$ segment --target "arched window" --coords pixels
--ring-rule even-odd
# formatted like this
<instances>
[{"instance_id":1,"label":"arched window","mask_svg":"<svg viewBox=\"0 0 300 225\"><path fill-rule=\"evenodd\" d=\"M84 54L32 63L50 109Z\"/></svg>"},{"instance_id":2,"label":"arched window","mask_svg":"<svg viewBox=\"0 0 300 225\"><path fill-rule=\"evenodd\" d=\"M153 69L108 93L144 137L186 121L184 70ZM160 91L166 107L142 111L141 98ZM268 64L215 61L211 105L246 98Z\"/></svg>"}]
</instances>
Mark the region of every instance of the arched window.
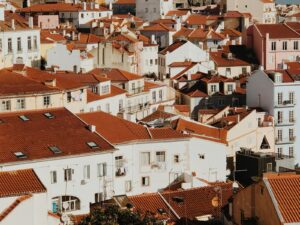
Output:
<instances>
[{"instance_id":1,"label":"arched window","mask_svg":"<svg viewBox=\"0 0 300 225\"><path fill-rule=\"evenodd\" d=\"M73 196L69 196L65 195L67 196L60 196L52 198L52 212L56 213L59 212L68 212L78 210L80 210L80 201L77 197Z\"/></svg>"}]
</instances>

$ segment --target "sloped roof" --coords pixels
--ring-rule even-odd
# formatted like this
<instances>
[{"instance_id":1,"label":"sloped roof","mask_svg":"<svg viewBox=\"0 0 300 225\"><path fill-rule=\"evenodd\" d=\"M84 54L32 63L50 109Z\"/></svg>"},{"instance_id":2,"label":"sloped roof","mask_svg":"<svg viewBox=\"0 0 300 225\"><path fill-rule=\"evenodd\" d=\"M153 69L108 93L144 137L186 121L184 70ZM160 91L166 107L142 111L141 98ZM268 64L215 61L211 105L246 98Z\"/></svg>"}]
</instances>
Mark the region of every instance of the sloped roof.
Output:
<instances>
[{"instance_id":1,"label":"sloped roof","mask_svg":"<svg viewBox=\"0 0 300 225\"><path fill-rule=\"evenodd\" d=\"M5 171L1 171L0 174L0 197L17 196L33 193L47 192L46 191L46 189L33 170L34 169L22 169L24 170Z\"/></svg>"},{"instance_id":2,"label":"sloped roof","mask_svg":"<svg viewBox=\"0 0 300 225\"><path fill-rule=\"evenodd\" d=\"M158 53L164 55L168 53L168 52L170 53L174 51L180 47L187 43L187 41L182 40L178 40L176 41L172 44L167 47Z\"/></svg>"},{"instance_id":3,"label":"sloped roof","mask_svg":"<svg viewBox=\"0 0 300 225\"><path fill-rule=\"evenodd\" d=\"M131 73L123 70L112 68L114 69L110 69L96 68L89 72L98 75L100 75L106 77L113 82L115 81L115 82L119 81L124 82L132 80L143 79L143 77L137 74Z\"/></svg>"},{"instance_id":4,"label":"sloped roof","mask_svg":"<svg viewBox=\"0 0 300 225\"><path fill-rule=\"evenodd\" d=\"M89 154L94 154L94 153L114 150L113 146L97 134L92 132L87 129L87 124L78 119L74 114L63 108L58 108L56 109L47 109L43 110L27 111L8 113L2 113L0 116L1 123L0 124L0 163L18 162L32 160L62 157L66 157L74 155ZM62 152L58 154L53 153L49 148L51 146L57 146ZM100 147L91 149L86 142L94 142ZM21 152L27 156L25 157L17 157L14 153ZM48 118L43 114L48 112L52 114L53 118ZM24 122L19 116L25 115L29 120Z\"/></svg>"},{"instance_id":5,"label":"sloped roof","mask_svg":"<svg viewBox=\"0 0 300 225\"><path fill-rule=\"evenodd\" d=\"M300 175L290 174L268 174L264 176L265 183L269 183L271 189L267 189L272 193L275 198L276 202L273 202L274 205L278 205L281 214L283 218L284 223L300 223L300 194L299 196L300 190Z\"/></svg>"},{"instance_id":6,"label":"sloped roof","mask_svg":"<svg viewBox=\"0 0 300 225\"><path fill-rule=\"evenodd\" d=\"M256 24L254 25L258 30L262 37L266 37L267 32L269 34L269 38L273 39L284 38L300 38L300 34L298 33L286 24L282 23L280 24Z\"/></svg>"}]
</instances>

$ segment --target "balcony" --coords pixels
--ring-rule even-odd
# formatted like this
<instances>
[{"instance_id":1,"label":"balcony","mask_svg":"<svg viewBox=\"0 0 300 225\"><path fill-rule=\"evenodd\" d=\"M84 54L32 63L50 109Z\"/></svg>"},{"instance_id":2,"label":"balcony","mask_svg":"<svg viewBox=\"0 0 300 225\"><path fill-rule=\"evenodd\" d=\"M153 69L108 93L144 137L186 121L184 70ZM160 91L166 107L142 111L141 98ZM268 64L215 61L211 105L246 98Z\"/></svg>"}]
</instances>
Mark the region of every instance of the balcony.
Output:
<instances>
[{"instance_id":1,"label":"balcony","mask_svg":"<svg viewBox=\"0 0 300 225\"><path fill-rule=\"evenodd\" d=\"M144 110L148 109L149 105L149 102L145 102L147 103L141 103L137 105L133 106L127 107L127 112L130 113L134 113Z\"/></svg>"},{"instance_id":2,"label":"balcony","mask_svg":"<svg viewBox=\"0 0 300 225\"><path fill-rule=\"evenodd\" d=\"M290 107L294 107L296 104L295 105L295 100L284 100L286 101L279 102L275 102L275 107L278 108Z\"/></svg>"},{"instance_id":3,"label":"balcony","mask_svg":"<svg viewBox=\"0 0 300 225\"><path fill-rule=\"evenodd\" d=\"M132 89L132 93L135 94L136 94L140 93L144 91L144 87L137 87L139 88Z\"/></svg>"},{"instance_id":4,"label":"balcony","mask_svg":"<svg viewBox=\"0 0 300 225\"><path fill-rule=\"evenodd\" d=\"M291 126L295 124L296 120L293 118L294 119L284 120L278 120L278 118L275 122L275 126Z\"/></svg>"},{"instance_id":5,"label":"balcony","mask_svg":"<svg viewBox=\"0 0 300 225\"><path fill-rule=\"evenodd\" d=\"M293 137L283 138L278 138L278 136L275 140L275 144L277 145L286 144L293 144L295 142L296 138L296 136L291 136Z\"/></svg>"}]
</instances>

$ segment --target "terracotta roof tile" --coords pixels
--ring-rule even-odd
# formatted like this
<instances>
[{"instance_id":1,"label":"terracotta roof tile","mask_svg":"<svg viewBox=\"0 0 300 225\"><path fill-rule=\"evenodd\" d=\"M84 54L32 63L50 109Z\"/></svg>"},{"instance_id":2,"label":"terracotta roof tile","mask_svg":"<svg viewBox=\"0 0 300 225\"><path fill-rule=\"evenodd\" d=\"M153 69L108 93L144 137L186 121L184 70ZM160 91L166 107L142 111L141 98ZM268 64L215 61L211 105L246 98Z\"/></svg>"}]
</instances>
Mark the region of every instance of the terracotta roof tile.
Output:
<instances>
[{"instance_id":1,"label":"terracotta roof tile","mask_svg":"<svg viewBox=\"0 0 300 225\"><path fill-rule=\"evenodd\" d=\"M0 172L0 198L2 197L13 196L18 196L27 194L34 193L46 192L46 189L37 176L33 170L34 169L23 169L25 170L4 171Z\"/></svg>"},{"instance_id":2,"label":"terracotta roof tile","mask_svg":"<svg viewBox=\"0 0 300 225\"><path fill-rule=\"evenodd\" d=\"M88 103L91 102L100 100L112 97L123 94L126 94L126 91L117 87L116 87L112 85L111 86L111 93L103 95L98 95L88 90L87 93L87 101Z\"/></svg>"},{"instance_id":3,"label":"terracotta roof tile","mask_svg":"<svg viewBox=\"0 0 300 225\"><path fill-rule=\"evenodd\" d=\"M187 41L179 40L176 41L172 44L161 51L160 50L159 54L165 55L169 52L170 53L174 51L180 47L187 43Z\"/></svg>"},{"instance_id":4,"label":"terracotta roof tile","mask_svg":"<svg viewBox=\"0 0 300 225\"><path fill-rule=\"evenodd\" d=\"M300 175L290 174L275 174L273 175L269 175L265 178L269 183L271 187L271 191L272 191L276 199L278 206L283 218L284 223L300 223L300 194L299 196L300 190Z\"/></svg>"},{"instance_id":5,"label":"terracotta roof tile","mask_svg":"<svg viewBox=\"0 0 300 225\"><path fill-rule=\"evenodd\" d=\"M137 74L131 73L123 70L117 69L107 69L97 68L89 72L91 73L99 75L106 77L113 82L116 81L122 81L124 82L132 80L143 79L143 77Z\"/></svg>"},{"instance_id":6,"label":"terracotta roof tile","mask_svg":"<svg viewBox=\"0 0 300 225\"><path fill-rule=\"evenodd\" d=\"M269 38L273 39L284 38L300 38L300 34L287 25L285 24L255 24L254 26L257 28L262 36L262 37L266 37L267 32L269 34Z\"/></svg>"},{"instance_id":7,"label":"terracotta roof tile","mask_svg":"<svg viewBox=\"0 0 300 225\"><path fill-rule=\"evenodd\" d=\"M174 114L163 111L158 110L154 112L141 120L139 120L146 123L151 122L158 119L167 119L177 116Z\"/></svg>"},{"instance_id":8,"label":"terracotta roof tile","mask_svg":"<svg viewBox=\"0 0 300 225\"><path fill-rule=\"evenodd\" d=\"M113 146L97 134L92 132L87 129L87 124L78 119L75 115L63 108L57 109L50 109L30 111L25 111L13 113L4 113L0 114L0 118L2 122L0 125L0 163L6 163L42 159L61 157L84 154L92 154L109 150L109 151L114 150ZM49 148L51 146L57 146L62 152L58 154L53 153ZM91 149L86 142L94 142L100 147ZM19 116L25 115L29 120L24 122ZM43 114L49 112L54 118L48 118ZM24 156L17 157L16 152L22 152Z\"/></svg>"},{"instance_id":9,"label":"terracotta roof tile","mask_svg":"<svg viewBox=\"0 0 300 225\"><path fill-rule=\"evenodd\" d=\"M218 67L228 67L245 66L250 66L250 64L249 63L238 58L233 57L232 59L227 58L225 54L229 54L222 51L218 51L216 52L210 52L210 56L211 58L217 66Z\"/></svg>"}]
</instances>

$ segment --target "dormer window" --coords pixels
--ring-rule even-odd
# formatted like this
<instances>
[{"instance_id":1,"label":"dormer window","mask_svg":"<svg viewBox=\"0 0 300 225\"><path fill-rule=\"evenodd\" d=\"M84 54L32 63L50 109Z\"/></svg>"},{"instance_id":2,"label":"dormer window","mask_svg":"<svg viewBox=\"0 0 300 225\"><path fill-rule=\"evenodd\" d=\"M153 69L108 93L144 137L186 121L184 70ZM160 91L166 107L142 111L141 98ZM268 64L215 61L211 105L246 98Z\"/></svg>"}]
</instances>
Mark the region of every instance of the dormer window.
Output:
<instances>
[{"instance_id":1,"label":"dormer window","mask_svg":"<svg viewBox=\"0 0 300 225\"><path fill-rule=\"evenodd\" d=\"M102 95L103 94L108 94L109 92L109 85L103 85L101 88Z\"/></svg>"},{"instance_id":2,"label":"dormer window","mask_svg":"<svg viewBox=\"0 0 300 225\"><path fill-rule=\"evenodd\" d=\"M20 115L19 118L23 121L25 122L30 120L27 116L23 115Z\"/></svg>"},{"instance_id":3,"label":"dormer window","mask_svg":"<svg viewBox=\"0 0 300 225\"><path fill-rule=\"evenodd\" d=\"M98 147L100 146L96 143L92 141L90 142L85 143L92 149L100 148Z\"/></svg>"},{"instance_id":4,"label":"dormer window","mask_svg":"<svg viewBox=\"0 0 300 225\"><path fill-rule=\"evenodd\" d=\"M19 159L27 158L26 154L22 152L15 152L14 155Z\"/></svg>"},{"instance_id":5,"label":"dormer window","mask_svg":"<svg viewBox=\"0 0 300 225\"><path fill-rule=\"evenodd\" d=\"M281 83L282 81L282 74L278 72L274 73L274 79L275 83Z\"/></svg>"},{"instance_id":6,"label":"dormer window","mask_svg":"<svg viewBox=\"0 0 300 225\"><path fill-rule=\"evenodd\" d=\"M212 85L210 86L211 92L211 93L215 93L217 90L217 85Z\"/></svg>"}]
</instances>

